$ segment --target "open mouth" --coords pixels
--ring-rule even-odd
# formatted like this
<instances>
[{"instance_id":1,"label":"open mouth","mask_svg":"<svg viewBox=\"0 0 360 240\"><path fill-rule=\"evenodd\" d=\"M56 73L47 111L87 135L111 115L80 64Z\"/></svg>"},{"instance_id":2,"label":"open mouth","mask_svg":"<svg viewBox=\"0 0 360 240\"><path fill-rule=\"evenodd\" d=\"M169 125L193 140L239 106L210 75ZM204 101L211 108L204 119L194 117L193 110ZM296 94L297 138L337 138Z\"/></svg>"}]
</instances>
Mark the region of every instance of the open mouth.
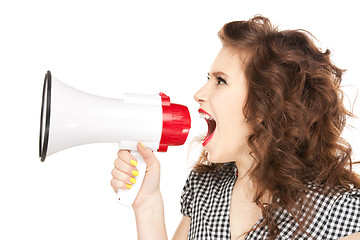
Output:
<instances>
[{"instance_id":1,"label":"open mouth","mask_svg":"<svg viewBox=\"0 0 360 240\"><path fill-rule=\"evenodd\" d=\"M208 125L208 130L207 134L203 140L202 143L203 146L205 146L209 143L212 138L213 137L216 126L216 122L212 116L202 109L199 109L198 112L200 113L200 117L205 119Z\"/></svg>"}]
</instances>

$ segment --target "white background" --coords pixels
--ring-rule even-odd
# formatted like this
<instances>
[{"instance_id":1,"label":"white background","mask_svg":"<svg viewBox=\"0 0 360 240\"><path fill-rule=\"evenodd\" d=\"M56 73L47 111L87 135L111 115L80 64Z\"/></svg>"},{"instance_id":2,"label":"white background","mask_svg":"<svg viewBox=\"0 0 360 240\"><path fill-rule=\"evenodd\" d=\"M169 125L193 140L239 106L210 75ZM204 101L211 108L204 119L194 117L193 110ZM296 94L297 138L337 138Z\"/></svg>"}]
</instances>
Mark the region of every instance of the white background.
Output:
<instances>
[{"instance_id":1,"label":"white background","mask_svg":"<svg viewBox=\"0 0 360 240\"><path fill-rule=\"evenodd\" d=\"M111 172L117 149L117 144L94 144L69 149L51 156L42 164L38 157L38 141L42 85L46 71L51 69L53 76L74 87L93 94L117 98L122 92L154 94L162 91L171 97L171 101L189 106L193 122L190 136L184 146L170 148L168 152L156 154L162 163L161 187L165 205L165 213L168 235L172 236L181 217L179 200L182 188L194 158L187 159L187 149L192 138L206 129L205 121L198 119L197 107L192 95L206 82L206 75L217 52L221 46L216 34L225 22L236 20L246 20L256 14L263 14L282 29L293 29L302 28L310 31L320 40L319 45L324 49L328 48L332 51L335 64L348 70L344 77L343 86L349 97L346 101L348 106L355 100L358 84L360 66L359 61L358 6L356 1L165 1L19 1L0 1L0 109L1 113L0 136L1 145L0 174L0 239L136 239L136 226L132 210L119 205L110 186ZM344 135L354 147L354 159L359 161L359 119L351 122L356 127L351 132L347 130ZM360 115L359 104L354 104L354 113Z\"/></svg>"}]
</instances>

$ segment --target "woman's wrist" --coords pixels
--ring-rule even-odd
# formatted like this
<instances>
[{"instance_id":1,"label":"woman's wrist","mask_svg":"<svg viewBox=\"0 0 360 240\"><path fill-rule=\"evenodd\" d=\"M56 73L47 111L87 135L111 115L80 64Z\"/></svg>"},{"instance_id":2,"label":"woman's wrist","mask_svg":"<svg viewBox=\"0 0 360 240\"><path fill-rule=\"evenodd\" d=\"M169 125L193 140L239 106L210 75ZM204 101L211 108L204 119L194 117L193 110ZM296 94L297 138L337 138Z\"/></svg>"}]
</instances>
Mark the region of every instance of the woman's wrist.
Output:
<instances>
[{"instance_id":1,"label":"woman's wrist","mask_svg":"<svg viewBox=\"0 0 360 240\"><path fill-rule=\"evenodd\" d=\"M161 207L163 208L163 201L162 196L160 190L159 190L150 195L146 196L145 200L140 201L142 202L137 202L132 206L135 214L141 214L145 212L148 212L153 209L153 210L157 210L155 209Z\"/></svg>"},{"instance_id":2,"label":"woman's wrist","mask_svg":"<svg viewBox=\"0 0 360 240\"><path fill-rule=\"evenodd\" d=\"M165 223L164 213L164 209L163 200L160 191L146 197L146 201L136 204L133 208L135 215L137 230L138 239L145 240L159 239L160 240L167 240L167 235Z\"/></svg>"}]
</instances>

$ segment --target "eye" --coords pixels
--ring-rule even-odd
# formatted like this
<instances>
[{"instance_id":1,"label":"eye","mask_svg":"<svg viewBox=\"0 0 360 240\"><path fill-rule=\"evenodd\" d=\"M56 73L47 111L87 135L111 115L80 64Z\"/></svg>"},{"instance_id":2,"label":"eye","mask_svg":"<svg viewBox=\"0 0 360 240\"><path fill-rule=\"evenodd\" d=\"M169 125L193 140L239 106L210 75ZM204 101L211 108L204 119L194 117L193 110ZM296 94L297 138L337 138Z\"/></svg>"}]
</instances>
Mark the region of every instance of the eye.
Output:
<instances>
[{"instance_id":1,"label":"eye","mask_svg":"<svg viewBox=\"0 0 360 240\"><path fill-rule=\"evenodd\" d=\"M227 84L226 80L224 80L224 79L220 77L216 77L217 81L218 86L219 85L223 84Z\"/></svg>"}]
</instances>

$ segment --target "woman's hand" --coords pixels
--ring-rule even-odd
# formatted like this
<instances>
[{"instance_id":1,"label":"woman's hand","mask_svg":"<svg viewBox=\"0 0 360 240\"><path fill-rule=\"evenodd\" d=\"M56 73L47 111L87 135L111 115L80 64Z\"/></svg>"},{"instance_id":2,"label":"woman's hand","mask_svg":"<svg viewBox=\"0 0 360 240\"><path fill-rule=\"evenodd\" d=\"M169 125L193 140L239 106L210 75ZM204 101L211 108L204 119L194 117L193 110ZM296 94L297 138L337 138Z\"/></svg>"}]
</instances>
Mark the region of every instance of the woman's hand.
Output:
<instances>
[{"instance_id":1,"label":"woman's hand","mask_svg":"<svg viewBox=\"0 0 360 240\"><path fill-rule=\"evenodd\" d=\"M137 146L137 150L143 158L146 164L146 171L144 179L142 185L138 194L132 206L134 210L143 206L147 207L151 205L151 199L157 198L160 193L159 187L160 179L160 164L154 153L149 149L144 148L140 143ZM134 158L128 150L119 150L117 154L118 158L115 159L114 164L114 168L112 172L113 179L111 181L111 185L116 193L120 189L126 190L131 189L132 185L136 184L136 177L138 174L136 167L137 163L137 159Z\"/></svg>"}]
</instances>

